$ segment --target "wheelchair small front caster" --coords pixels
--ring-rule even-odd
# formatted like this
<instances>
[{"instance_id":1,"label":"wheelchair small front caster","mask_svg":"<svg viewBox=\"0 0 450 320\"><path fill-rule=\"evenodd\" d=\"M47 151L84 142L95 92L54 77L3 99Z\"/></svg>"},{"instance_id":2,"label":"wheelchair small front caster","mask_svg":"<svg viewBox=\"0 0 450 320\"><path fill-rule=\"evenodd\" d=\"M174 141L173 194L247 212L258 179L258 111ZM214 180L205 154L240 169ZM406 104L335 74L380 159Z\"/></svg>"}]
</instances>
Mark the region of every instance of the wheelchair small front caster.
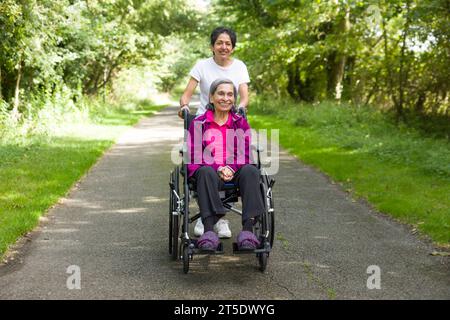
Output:
<instances>
[{"instance_id":1,"label":"wheelchair small front caster","mask_svg":"<svg viewBox=\"0 0 450 320\"><path fill-rule=\"evenodd\" d=\"M268 253L264 252L262 252L258 254L259 268L260 271L263 272L266 270L267 265L267 261Z\"/></svg>"},{"instance_id":2,"label":"wheelchair small front caster","mask_svg":"<svg viewBox=\"0 0 450 320\"><path fill-rule=\"evenodd\" d=\"M189 271L189 264L190 256L189 251L189 246L185 245L183 248L183 257L182 255L183 263L183 271L186 275Z\"/></svg>"}]
</instances>

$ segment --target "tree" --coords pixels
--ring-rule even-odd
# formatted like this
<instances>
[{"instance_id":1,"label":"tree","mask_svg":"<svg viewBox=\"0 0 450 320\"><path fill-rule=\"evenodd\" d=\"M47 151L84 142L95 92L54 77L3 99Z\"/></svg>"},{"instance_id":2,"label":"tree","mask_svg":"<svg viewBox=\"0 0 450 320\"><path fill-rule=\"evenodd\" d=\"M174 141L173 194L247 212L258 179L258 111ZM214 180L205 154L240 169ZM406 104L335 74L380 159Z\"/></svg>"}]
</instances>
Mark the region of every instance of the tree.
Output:
<instances>
[{"instance_id":1,"label":"tree","mask_svg":"<svg viewBox=\"0 0 450 320\"><path fill-rule=\"evenodd\" d=\"M20 104L20 97L27 96L29 100L33 96L52 96L63 87L71 88L75 92L81 89L83 93L94 95L107 86L121 68L141 64L148 60L159 57L163 38L176 33L188 32L196 29L198 18L195 12L186 7L184 1L178 0L166 1L146 0L5 0L0 3L0 26L2 30L0 34L0 97L9 103L13 113L17 118L21 111L26 111L26 104Z\"/></svg>"},{"instance_id":2,"label":"tree","mask_svg":"<svg viewBox=\"0 0 450 320\"><path fill-rule=\"evenodd\" d=\"M340 100L345 99L356 103L375 104L394 110L398 120L406 120L407 115L412 112L440 114L448 114L449 104L449 88L450 60L448 12L450 12L450 2L446 0L337 0L325 1L287 0L283 1L245 0L241 1L219 0L216 5L217 9L231 13L225 22L236 28L243 41L237 52L247 63L252 77L252 86L259 92L270 91L277 95L288 95L296 100L312 101L326 99Z\"/></svg>"}]
</instances>

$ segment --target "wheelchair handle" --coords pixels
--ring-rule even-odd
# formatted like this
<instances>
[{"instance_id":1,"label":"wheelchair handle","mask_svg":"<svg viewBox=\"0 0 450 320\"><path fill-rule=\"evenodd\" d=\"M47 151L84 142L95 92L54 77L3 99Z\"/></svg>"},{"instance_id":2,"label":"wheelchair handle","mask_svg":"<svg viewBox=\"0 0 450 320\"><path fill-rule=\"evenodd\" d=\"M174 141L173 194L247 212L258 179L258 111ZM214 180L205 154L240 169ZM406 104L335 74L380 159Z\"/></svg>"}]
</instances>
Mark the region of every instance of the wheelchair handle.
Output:
<instances>
[{"instance_id":1,"label":"wheelchair handle","mask_svg":"<svg viewBox=\"0 0 450 320\"><path fill-rule=\"evenodd\" d=\"M184 129L186 130L190 129L188 127L188 122L189 116L188 118L189 112L187 108L183 108L182 111L182 116L184 120Z\"/></svg>"},{"instance_id":2,"label":"wheelchair handle","mask_svg":"<svg viewBox=\"0 0 450 320\"><path fill-rule=\"evenodd\" d=\"M237 109L237 113L241 115L244 119L247 119L245 108L242 107Z\"/></svg>"}]
</instances>

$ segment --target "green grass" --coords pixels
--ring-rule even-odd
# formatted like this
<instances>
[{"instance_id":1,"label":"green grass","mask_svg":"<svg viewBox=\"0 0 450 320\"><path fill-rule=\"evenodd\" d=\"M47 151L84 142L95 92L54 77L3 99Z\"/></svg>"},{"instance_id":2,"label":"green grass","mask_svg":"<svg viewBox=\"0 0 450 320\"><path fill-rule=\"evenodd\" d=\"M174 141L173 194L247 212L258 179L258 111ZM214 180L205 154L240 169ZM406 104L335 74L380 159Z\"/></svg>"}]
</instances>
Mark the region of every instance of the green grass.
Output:
<instances>
[{"instance_id":1,"label":"green grass","mask_svg":"<svg viewBox=\"0 0 450 320\"><path fill-rule=\"evenodd\" d=\"M317 168L327 174L355 196L368 200L376 209L416 228L424 235L429 236L437 245L449 247L450 241L450 146L448 140L428 137L413 129L404 126L396 126L386 115L368 108L357 108L349 106L339 106L327 103L315 106L281 102L268 104L260 100L249 107L253 114L248 117L253 128L280 128L280 144L304 162Z\"/></svg>"},{"instance_id":2,"label":"green grass","mask_svg":"<svg viewBox=\"0 0 450 320\"><path fill-rule=\"evenodd\" d=\"M0 257L6 252L7 248L21 236L25 234L36 226L40 217L68 191L76 181L80 179L97 160L129 126L134 124L141 118L152 114L165 106L154 106L142 101L126 109L118 108L109 108L96 112L92 112L93 121L88 121L60 124L59 128L43 135L35 135L28 136L24 139L19 137L0 140Z\"/></svg>"}]
</instances>

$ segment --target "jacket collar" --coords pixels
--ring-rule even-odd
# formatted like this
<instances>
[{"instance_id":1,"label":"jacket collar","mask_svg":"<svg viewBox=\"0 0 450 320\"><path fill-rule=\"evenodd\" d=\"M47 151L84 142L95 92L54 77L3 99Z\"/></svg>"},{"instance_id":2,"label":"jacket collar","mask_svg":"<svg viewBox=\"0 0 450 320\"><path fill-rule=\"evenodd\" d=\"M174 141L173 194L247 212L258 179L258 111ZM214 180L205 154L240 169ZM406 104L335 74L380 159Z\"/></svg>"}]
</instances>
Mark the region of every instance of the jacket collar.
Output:
<instances>
[{"instance_id":1,"label":"jacket collar","mask_svg":"<svg viewBox=\"0 0 450 320\"><path fill-rule=\"evenodd\" d=\"M235 122L241 119L242 117L241 115L237 114L234 112L230 111L226 124L230 127L233 121L234 122ZM214 122L214 112L211 110L207 110L204 114L204 118L203 122L207 122L211 123Z\"/></svg>"}]
</instances>

